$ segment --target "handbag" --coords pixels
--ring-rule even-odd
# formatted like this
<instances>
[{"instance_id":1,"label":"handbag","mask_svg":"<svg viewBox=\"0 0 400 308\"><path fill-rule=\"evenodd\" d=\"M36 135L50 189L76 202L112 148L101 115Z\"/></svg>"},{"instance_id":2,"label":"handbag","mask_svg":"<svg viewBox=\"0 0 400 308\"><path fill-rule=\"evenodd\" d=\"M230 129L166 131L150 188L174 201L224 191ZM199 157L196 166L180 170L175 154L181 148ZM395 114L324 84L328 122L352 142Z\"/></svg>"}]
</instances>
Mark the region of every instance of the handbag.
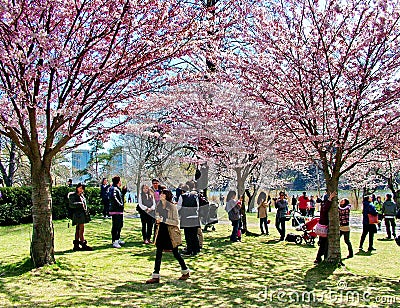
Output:
<instances>
[{"instance_id":1,"label":"handbag","mask_svg":"<svg viewBox=\"0 0 400 308\"><path fill-rule=\"evenodd\" d=\"M379 223L378 219L378 215L376 215L368 214L369 225L370 224L377 224Z\"/></svg>"},{"instance_id":2,"label":"handbag","mask_svg":"<svg viewBox=\"0 0 400 308\"><path fill-rule=\"evenodd\" d=\"M328 235L328 226L320 224L321 223L317 223L314 229L314 231L318 236L323 237L327 237Z\"/></svg>"}]
</instances>

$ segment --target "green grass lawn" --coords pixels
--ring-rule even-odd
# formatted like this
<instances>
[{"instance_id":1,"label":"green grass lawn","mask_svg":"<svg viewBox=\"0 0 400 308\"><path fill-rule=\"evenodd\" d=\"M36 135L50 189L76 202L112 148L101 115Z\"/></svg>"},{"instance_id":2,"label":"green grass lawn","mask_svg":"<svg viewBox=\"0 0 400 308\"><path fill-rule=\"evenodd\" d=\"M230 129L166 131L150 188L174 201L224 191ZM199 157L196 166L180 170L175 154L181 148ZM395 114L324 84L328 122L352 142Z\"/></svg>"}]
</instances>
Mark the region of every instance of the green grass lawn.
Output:
<instances>
[{"instance_id":1,"label":"green grass lawn","mask_svg":"<svg viewBox=\"0 0 400 308\"><path fill-rule=\"evenodd\" d=\"M204 248L199 256L185 258L191 271L191 278L186 281L177 281L180 274L179 265L170 253L165 253L161 267L161 283L157 285L145 285L145 281L150 278L154 266L155 250L154 245L142 245L139 219L126 218L122 232L126 245L120 249L112 249L110 237L111 219L96 218L86 227L86 237L94 252L72 252L73 228L67 228L67 221L55 221L55 238L56 264L33 270L29 260L31 225L24 225L0 228L0 307L78 307L82 306L103 307L284 307L400 307L400 268L399 247L392 241L375 240L377 251L370 254L356 254L354 258L344 261L345 267L334 268L321 264L315 267L313 263L318 248L277 241L278 234L274 227L270 228L270 236L244 236L241 243L228 243L231 227L224 217L216 227L216 231L205 233ZM256 214L249 214L250 232L259 233ZM352 232L352 241L356 253L361 233ZM383 239L385 234L379 233L375 239ZM343 255L347 256L347 248L343 246ZM289 227L288 232L300 233Z\"/></svg>"}]
</instances>

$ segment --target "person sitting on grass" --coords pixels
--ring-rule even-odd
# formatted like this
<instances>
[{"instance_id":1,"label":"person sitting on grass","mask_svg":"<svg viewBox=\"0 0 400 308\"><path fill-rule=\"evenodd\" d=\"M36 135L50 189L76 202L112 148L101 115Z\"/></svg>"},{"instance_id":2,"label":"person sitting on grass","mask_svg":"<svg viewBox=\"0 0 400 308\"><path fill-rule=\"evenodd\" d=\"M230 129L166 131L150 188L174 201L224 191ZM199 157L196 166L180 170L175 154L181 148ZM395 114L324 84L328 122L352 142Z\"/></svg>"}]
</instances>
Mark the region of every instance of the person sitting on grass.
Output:
<instances>
[{"instance_id":1,"label":"person sitting on grass","mask_svg":"<svg viewBox=\"0 0 400 308\"><path fill-rule=\"evenodd\" d=\"M182 276L178 280L187 280L190 276L190 271L178 250L178 246L182 244L181 233L179 227L179 218L176 206L172 203L173 195L171 191L164 189L160 194L160 199L156 207L156 225L155 244L157 248L154 270L151 279L147 280L145 284L152 284L159 283L160 279L160 271L162 256L164 250L172 250L173 255L178 261L181 267Z\"/></svg>"}]
</instances>

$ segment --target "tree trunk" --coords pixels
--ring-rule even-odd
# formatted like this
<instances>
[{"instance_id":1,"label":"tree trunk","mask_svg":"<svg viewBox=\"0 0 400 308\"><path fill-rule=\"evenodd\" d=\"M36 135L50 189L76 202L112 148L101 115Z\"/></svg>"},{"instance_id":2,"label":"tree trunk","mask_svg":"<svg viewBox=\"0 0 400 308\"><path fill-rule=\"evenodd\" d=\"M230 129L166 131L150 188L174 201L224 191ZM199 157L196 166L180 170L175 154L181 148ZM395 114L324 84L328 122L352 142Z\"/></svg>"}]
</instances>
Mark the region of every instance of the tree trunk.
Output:
<instances>
[{"instance_id":1,"label":"tree trunk","mask_svg":"<svg viewBox=\"0 0 400 308\"><path fill-rule=\"evenodd\" d=\"M339 264L341 263L340 234L339 226L340 227L338 208L338 199L336 196L332 201L331 207L329 211L329 220L328 243L328 251L327 262ZM326 180L328 194L332 192L338 192L338 184L339 176L332 176L332 178Z\"/></svg>"},{"instance_id":2,"label":"tree trunk","mask_svg":"<svg viewBox=\"0 0 400 308\"><path fill-rule=\"evenodd\" d=\"M42 162L31 162L32 186L32 201L33 205L32 209L33 225L33 229L31 245L31 258L35 267L40 267L46 265L55 263L54 252L54 231L52 219L52 205L51 186L50 163L46 167Z\"/></svg>"}]
</instances>

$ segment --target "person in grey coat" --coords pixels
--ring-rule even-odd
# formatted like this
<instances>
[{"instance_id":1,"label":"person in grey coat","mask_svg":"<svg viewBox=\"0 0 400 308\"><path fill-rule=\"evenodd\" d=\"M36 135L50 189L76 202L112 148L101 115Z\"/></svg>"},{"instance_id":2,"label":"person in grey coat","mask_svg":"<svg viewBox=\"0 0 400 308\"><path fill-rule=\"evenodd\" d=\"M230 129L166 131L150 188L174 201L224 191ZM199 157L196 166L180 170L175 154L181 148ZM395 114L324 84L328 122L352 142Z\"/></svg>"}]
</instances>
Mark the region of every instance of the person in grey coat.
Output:
<instances>
[{"instance_id":1,"label":"person in grey coat","mask_svg":"<svg viewBox=\"0 0 400 308\"><path fill-rule=\"evenodd\" d=\"M395 218L397 211L398 207L394 201L392 199L392 195L387 193L386 198L386 199L382 206L382 212L384 216L384 218L386 229L387 235L387 239L391 239L391 234L395 239L396 237L396 230L395 232L396 225Z\"/></svg>"}]
</instances>

